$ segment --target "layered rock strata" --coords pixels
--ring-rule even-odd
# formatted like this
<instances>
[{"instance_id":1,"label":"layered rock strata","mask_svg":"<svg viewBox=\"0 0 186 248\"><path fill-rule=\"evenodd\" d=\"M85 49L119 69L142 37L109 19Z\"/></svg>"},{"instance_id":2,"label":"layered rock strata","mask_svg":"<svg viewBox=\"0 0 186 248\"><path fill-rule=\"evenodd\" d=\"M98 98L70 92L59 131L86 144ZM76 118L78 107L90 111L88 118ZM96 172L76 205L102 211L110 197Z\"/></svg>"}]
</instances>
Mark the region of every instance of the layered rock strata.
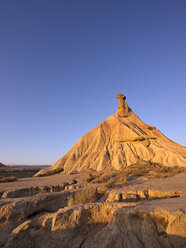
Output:
<instances>
[{"instance_id":1,"label":"layered rock strata","mask_svg":"<svg viewBox=\"0 0 186 248\"><path fill-rule=\"evenodd\" d=\"M43 248L51 247L56 248L90 248L110 248L112 247L119 248L123 247L134 248L150 247L148 248L162 247L167 248L171 247L180 248L185 247L186 243L186 230L185 226L186 220L186 209L183 208L185 200L181 197L172 199L165 199L154 201L148 201L142 205L138 204L138 200L135 202L100 202L75 205L69 205L69 200L75 192L69 190L59 193L50 193L28 198L16 199L14 200L10 199L2 200L0 208L0 246L8 248L26 247ZM143 195L143 191L137 194ZM173 197L173 193L167 193ZM162 195L166 196L166 192Z\"/></svg>"},{"instance_id":2,"label":"layered rock strata","mask_svg":"<svg viewBox=\"0 0 186 248\"><path fill-rule=\"evenodd\" d=\"M23 248L27 247L32 248L95 248L121 248L125 247L132 248L142 248L146 247L151 248L182 248L186 246L186 173L184 172L168 178L152 180L151 179L138 181L134 184L123 187L119 186L109 189L103 184L96 184L90 183L85 185L83 177L78 176L79 183L73 184L72 177L64 174L52 176L61 181L69 176L68 186L60 185L61 192L53 192L37 191L37 195L23 197L22 192L18 181L12 183L17 190L15 194L7 194L5 198L0 198L0 247L11 248ZM31 178L33 187L37 184L38 178ZM66 187L75 187L77 186L81 188L66 190ZM47 179L46 177L41 180L45 179L47 184ZM77 175L73 175L74 180ZM19 198L10 198L15 196ZM53 186L56 191L57 187Z\"/></svg>"}]
</instances>

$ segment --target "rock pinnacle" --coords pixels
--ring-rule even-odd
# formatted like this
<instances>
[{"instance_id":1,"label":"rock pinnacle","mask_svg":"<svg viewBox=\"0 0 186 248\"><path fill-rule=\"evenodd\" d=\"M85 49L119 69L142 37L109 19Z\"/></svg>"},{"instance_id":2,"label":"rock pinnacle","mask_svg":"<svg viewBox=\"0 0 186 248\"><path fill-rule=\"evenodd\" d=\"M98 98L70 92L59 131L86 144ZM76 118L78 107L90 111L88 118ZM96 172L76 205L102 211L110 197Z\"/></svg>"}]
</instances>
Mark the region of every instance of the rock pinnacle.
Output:
<instances>
[{"instance_id":1,"label":"rock pinnacle","mask_svg":"<svg viewBox=\"0 0 186 248\"><path fill-rule=\"evenodd\" d=\"M119 102L118 107L118 108L117 112L118 116L123 117L127 117L128 115L129 108L125 100L126 100L126 96L122 95L124 94L118 93L120 94L116 94L118 95L116 96Z\"/></svg>"}]
</instances>

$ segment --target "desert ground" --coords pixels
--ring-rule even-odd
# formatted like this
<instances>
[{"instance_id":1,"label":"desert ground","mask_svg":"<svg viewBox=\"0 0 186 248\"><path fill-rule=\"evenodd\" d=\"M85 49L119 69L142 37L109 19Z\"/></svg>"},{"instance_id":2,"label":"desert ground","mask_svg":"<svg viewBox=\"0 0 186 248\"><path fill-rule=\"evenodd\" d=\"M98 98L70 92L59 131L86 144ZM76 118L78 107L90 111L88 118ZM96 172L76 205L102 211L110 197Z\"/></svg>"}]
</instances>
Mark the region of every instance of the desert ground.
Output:
<instances>
[{"instance_id":1,"label":"desert ground","mask_svg":"<svg viewBox=\"0 0 186 248\"><path fill-rule=\"evenodd\" d=\"M155 178L150 175L136 177L124 184L118 181L110 184L107 182L103 183L100 178L106 177L109 173L98 173L93 175L86 171L67 175L62 173L44 177L40 177L18 178L17 181L0 184L0 228L1 232L0 239L0 247L85 247L177 247L181 248L186 246L186 172L180 172L174 175L170 175L166 178ZM90 182L90 176L93 178ZM96 183L96 178L99 178Z\"/></svg>"}]
</instances>

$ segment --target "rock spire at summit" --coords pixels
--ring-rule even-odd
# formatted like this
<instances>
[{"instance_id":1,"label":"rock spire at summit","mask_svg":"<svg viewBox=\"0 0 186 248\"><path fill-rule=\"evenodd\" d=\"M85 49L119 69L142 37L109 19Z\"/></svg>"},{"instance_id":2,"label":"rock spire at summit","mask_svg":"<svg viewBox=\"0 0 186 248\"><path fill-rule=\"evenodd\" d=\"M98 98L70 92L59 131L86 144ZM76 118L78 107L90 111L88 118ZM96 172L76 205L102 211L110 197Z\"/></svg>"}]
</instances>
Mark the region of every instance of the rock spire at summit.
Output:
<instances>
[{"instance_id":1,"label":"rock spire at summit","mask_svg":"<svg viewBox=\"0 0 186 248\"><path fill-rule=\"evenodd\" d=\"M84 170L89 170L98 171L114 169L115 170L122 170L122 168L135 164L141 163L145 164L158 163L165 166L182 166L186 167L186 148L167 138L156 128L146 124L128 107L125 96L121 93L116 96L119 102L117 111L99 125L80 138L78 142L65 155L49 168L42 169L34 176L45 176L61 172L66 173L78 172Z\"/></svg>"},{"instance_id":2,"label":"rock spire at summit","mask_svg":"<svg viewBox=\"0 0 186 248\"><path fill-rule=\"evenodd\" d=\"M118 108L117 112L118 116L123 117L128 117L129 108L125 100L126 100L126 96L122 95L124 94L118 93L120 94L116 94L118 95L116 96L119 102L118 107Z\"/></svg>"}]
</instances>

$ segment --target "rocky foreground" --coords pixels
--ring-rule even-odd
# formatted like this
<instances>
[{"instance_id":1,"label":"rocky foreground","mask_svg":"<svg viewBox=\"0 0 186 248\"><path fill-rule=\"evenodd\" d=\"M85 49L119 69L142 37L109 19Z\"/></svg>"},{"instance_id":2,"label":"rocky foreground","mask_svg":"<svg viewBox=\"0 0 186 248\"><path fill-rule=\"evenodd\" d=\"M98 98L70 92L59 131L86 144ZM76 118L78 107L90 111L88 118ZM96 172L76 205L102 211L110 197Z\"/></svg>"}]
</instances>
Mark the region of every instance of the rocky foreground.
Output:
<instances>
[{"instance_id":1,"label":"rocky foreground","mask_svg":"<svg viewBox=\"0 0 186 248\"><path fill-rule=\"evenodd\" d=\"M103 248L114 247L118 248L123 247L133 248L144 247L170 247L181 248L186 247L186 173L184 172L171 177L162 179L148 179L144 177L138 178L127 186L123 186L119 184L115 187L110 189L106 188L104 184L86 183L86 173L82 173L73 175L65 175L61 174L43 178L27 178L19 179L18 181L0 185L1 196L0 203L0 247L33 247L40 248L44 247L85 248Z\"/></svg>"}]
</instances>

